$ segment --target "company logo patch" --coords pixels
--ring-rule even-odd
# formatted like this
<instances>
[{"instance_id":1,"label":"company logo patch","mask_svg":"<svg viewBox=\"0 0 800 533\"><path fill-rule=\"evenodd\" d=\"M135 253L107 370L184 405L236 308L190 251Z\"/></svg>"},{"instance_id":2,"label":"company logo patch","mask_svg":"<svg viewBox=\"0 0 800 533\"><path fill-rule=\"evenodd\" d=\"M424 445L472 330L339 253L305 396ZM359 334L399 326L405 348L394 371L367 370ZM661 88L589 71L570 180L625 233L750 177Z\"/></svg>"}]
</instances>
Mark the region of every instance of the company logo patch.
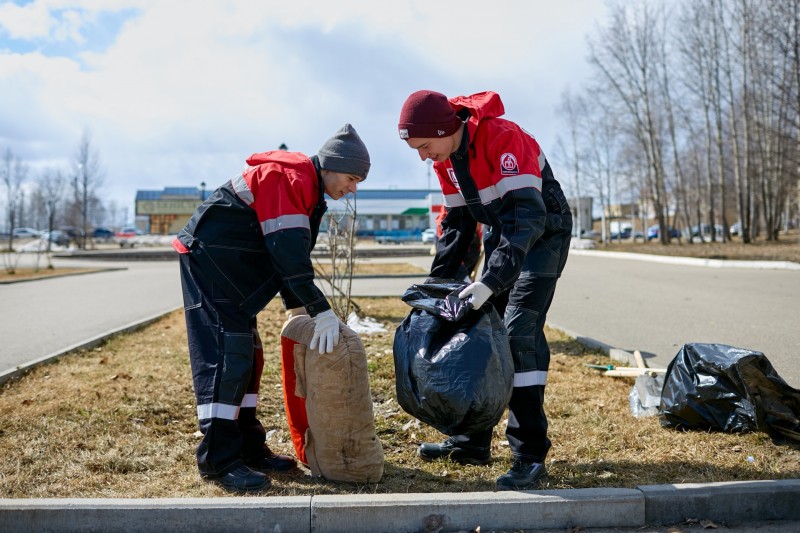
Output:
<instances>
[{"instance_id":1,"label":"company logo patch","mask_svg":"<svg viewBox=\"0 0 800 533\"><path fill-rule=\"evenodd\" d=\"M503 153L500 158L500 166L501 174L506 175L514 175L519 174L518 164L515 156L511 153Z\"/></svg>"},{"instance_id":2,"label":"company logo patch","mask_svg":"<svg viewBox=\"0 0 800 533\"><path fill-rule=\"evenodd\" d=\"M449 177L455 188L459 191L460 191L460 187L453 168L447 168L448 177Z\"/></svg>"},{"instance_id":3,"label":"company logo patch","mask_svg":"<svg viewBox=\"0 0 800 533\"><path fill-rule=\"evenodd\" d=\"M445 131L443 130L437 130L437 134L440 136L444 135L445 133Z\"/></svg>"},{"instance_id":4,"label":"company logo patch","mask_svg":"<svg viewBox=\"0 0 800 533\"><path fill-rule=\"evenodd\" d=\"M409 137L408 129L399 129L399 134L401 139L408 139Z\"/></svg>"}]
</instances>

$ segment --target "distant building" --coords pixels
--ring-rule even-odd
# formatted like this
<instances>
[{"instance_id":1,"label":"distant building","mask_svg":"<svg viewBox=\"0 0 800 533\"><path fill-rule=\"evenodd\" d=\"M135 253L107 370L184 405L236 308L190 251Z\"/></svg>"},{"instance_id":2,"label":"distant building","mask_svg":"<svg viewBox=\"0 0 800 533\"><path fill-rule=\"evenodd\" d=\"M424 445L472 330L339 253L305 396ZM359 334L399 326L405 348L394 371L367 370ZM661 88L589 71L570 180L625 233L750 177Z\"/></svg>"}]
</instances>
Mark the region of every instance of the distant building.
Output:
<instances>
[{"instance_id":1,"label":"distant building","mask_svg":"<svg viewBox=\"0 0 800 533\"><path fill-rule=\"evenodd\" d=\"M612 219L616 218L635 217L640 215L640 205L633 203L627 203L625 204L611 204L608 209L607 217Z\"/></svg>"},{"instance_id":2,"label":"distant building","mask_svg":"<svg viewBox=\"0 0 800 533\"><path fill-rule=\"evenodd\" d=\"M137 191L135 202L135 214L138 220L147 220L147 227L142 229L153 234L176 234L182 229L199 204L210 195L212 191L199 189L195 187L168 187L160 191L154 190L143 190Z\"/></svg>"},{"instance_id":3,"label":"distant building","mask_svg":"<svg viewBox=\"0 0 800 533\"><path fill-rule=\"evenodd\" d=\"M359 189L356 195L357 234L366 236L385 231L420 231L435 226L435 220L443 201L441 192L424 189ZM193 187L168 187L161 190L137 190L135 205L137 220L147 220L147 227L142 229L154 234L174 234L180 231L202 201L214 191ZM344 212L347 204L342 200L335 201L328 197L327 201L330 213ZM327 220L323 220L323 229L327 228Z\"/></svg>"},{"instance_id":4,"label":"distant building","mask_svg":"<svg viewBox=\"0 0 800 533\"><path fill-rule=\"evenodd\" d=\"M593 212L593 197L574 197L567 200L573 219L573 236L577 235L578 229L578 224L580 221L580 227L581 233L592 230L593 224L592 212Z\"/></svg>"},{"instance_id":5,"label":"distant building","mask_svg":"<svg viewBox=\"0 0 800 533\"><path fill-rule=\"evenodd\" d=\"M373 235L378 232L395 231L421 231L430 227L435 227L435 220L442 206L443 200L441 192L424 189L359 189L356 195L355 209L357 234L366 236ZM344 200L335 201L328 198L329 212L342 212L346 209Z\"/></svg>"}]
</instances>

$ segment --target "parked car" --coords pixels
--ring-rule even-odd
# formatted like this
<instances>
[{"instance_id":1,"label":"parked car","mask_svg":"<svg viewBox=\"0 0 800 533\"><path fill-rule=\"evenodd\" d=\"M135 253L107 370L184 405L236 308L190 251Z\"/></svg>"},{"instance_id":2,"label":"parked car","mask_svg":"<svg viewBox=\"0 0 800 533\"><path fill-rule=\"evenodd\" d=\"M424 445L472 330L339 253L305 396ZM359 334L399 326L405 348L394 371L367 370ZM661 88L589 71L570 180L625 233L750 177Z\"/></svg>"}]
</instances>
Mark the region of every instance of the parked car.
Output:
<instances>
[{"instance_id":1,"label":"parked car","mask_svg":"<svg viewBox=\"0 0 800 533\"><path fill-rule=\"evenodd\" d=\"M652 225L647 230L647 239L648 241L659 238L660 230L659 225ZM670 239L676 238L680 238L680 232L676 229L670 226L668 232Z\"/></svg>"},{"instance_id":2,"label":"parked car","mask_svg":"<svg viewBox=\"0 0 800 533\"><path fill-rule=\"evenodd\" d=\"M76 243L82 243L85 234L82 228L74 226L62 226L58 229L67 236L72 242Z\"/></svg>"},{"instance_id":3,"label":"parked car","mask_svg":"<svg viewBox=\"0 0 800 533\"><path fill-rule=\"evenodd\" d=\"M643 233L638 231L634 232L629 228L625 228L620 232L615 232L610 235L610 240L614 241L615 240L628 240L632 239L635 241L644 241L645 237Z\"/></svg>"},{"instance_id":4,"label":"parked car","mask_svg":"<svg viewBox=\"0 0 800 533\"><path fill-rule=\"evenodd\" d=\"M18 228L14 228L13 235L15 239L32 238L38 238L41 236L41 232L32 228L20 227Z\"/></svg>"},{"instance_id":5,"label":"parked car","mask_svg":"<svg viewBox=\"0 0 800 533\"><path fill-rule=\"evenodd\" d=\"M136 238L144 233L136 227L131 226L121 228L120 231L115 234L115 237L117 242L121 248L128 247L133 248L136 243Z\"/></svg>"},{"instance_id":6,"label":"parked car","mask_svg":"<svg viewBox=\"0 0 800 533\"><path fill-rule=\"evenodd\" d=\"M418 230L388 230L380 231L375 233L375 244L403 244L419 242L421 237L421 232Z\"/></svg>"},{"instance_id":7,"label":"parked car","mask_svg":"<svg viewBox=\"0 0 800 533\"><path fill-rule=\"evenodd\" d=\"M421 235L421 239L422 243L433 243L436 239L436 230L433 228L428 228L423 231Z\"/></svg>"},{"instance_id":8,"label":"parked car","mask_svg":"<svg viewBox=\"0 0 800 533\"><path fill-rule=\"evenodd\" d=\"M141 235L144 233L136 227L123 227L116 234L117 237L132 237L137 235Z\"/></svg>"},{"instance_id":9,"label":"parked car","mask_svg":"<svg viewBox=\"0 0 800 533\"><path fill-rule=\"evenodd\" d=\"M690 236L693 238L700 238L701 234L703 238L710 239L711 235L711 227L707 224L703 224L701 225L696 225L691 227L690 232ZM723 226L719 224L714 224L714 232L717 238L722 237L723 231Z\"/></svg>"},{"instance_id":10,"label":"parked car","mask_svg":"<svg viewBox=\"0 0 800 533\"><path fill-rule=\"evenodd\" d=\"M115 236L115 232L109 228L100 226L93 229L91 236L94 240L106 242L110 240Z\"/></svg>"},{"instance_id":11,"label":"parked car","mask_svg":"<svg viewBox=\"0 0 800 533\"><path fill-rule=\"evenodd\" d=\"M49 239L51 243L61 246L68 246L70 243L70 238L67 234L62 231L58 230L54 230L51 232L45 231L41 233L41 239L45 241Z\"/></svg>"},{"instance_id":12,"label":"parked car","mask_svg":"<svg viewBox=\"0 0 800 533\"><path fill-rule=\"evenodd\" d=\"M601 232L593 230L581 230L581 239L586 239L595 240L601 238ZM573 237L576 237L574 235L577 231L573 231Z\"/></svg>"}]
</instances>

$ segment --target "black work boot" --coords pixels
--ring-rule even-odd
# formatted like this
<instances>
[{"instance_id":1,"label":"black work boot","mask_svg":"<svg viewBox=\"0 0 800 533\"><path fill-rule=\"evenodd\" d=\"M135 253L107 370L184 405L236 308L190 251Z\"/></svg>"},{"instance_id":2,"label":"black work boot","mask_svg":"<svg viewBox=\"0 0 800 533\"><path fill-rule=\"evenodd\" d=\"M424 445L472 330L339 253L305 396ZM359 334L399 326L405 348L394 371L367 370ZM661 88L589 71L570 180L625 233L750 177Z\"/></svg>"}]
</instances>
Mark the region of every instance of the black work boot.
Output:
<instances>
[{"instance_id":1,"label":"black work boot","mask_svg":"<svg viewBox=\"0 0 800 533\"><path fill-rule=\"evenodd\" d=\"M287 471L296 468L297 464L296 460L292 457L287 455L276 454L267 449L265 455L258 458L246 461L246 465L252 469L262 472L277 471Z\"/></svg>"},{"instance_id":2,"label":"black work boot","mask_svg":"<svg viewBox=\"0 0 800 533\"><path fill-rule=\"evenodd\" d=\"M263 491L269 488L271 484L270 480L265 474L253 470L245 465L242 465L221 476L206 478L220 485L227 490L237 492L246 493Z\"/></svg>"},{"instance_id":3,"label":"black work boot","mask_svg":"<svg viewBox=\"0 0 800 533\"><path fill-rule=\"evenodd\" d=\"M460 447L451 437L440 443L424 443L419 447L418 452L419 457L426 461L430 461L442 458L449 458L453 461L461 464L484 465L489 463L491 459L491 452L489 448Z\"/></svg>"},{"instance_id":4,"label":"black work boot","mask_svg":"<svg viewBox=\"0 0 800 533\"><path fill-rule=\"evenodd\" d=\"M541 479L546 476L546 471L543 463L529 462L517 459L513 463L509 471L496 480L496 490L522 490L535 488Z\"/></svg>"}]
</instances>

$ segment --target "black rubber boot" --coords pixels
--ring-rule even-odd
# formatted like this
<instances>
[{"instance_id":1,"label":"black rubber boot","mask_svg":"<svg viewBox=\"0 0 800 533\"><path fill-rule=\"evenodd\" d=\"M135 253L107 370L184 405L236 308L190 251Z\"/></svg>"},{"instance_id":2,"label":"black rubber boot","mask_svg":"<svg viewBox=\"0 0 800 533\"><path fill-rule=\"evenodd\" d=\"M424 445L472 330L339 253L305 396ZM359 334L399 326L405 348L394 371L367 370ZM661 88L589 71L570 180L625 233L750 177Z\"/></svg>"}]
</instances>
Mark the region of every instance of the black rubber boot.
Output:
<instances>
[{"instance_id":1,"label":"black rubber boot","mask_svg":"<svg viewBox=\"0 0 800 533\"><path fill-rule=\"evenodd\" d=\"M544 465L540 463L531 462L527 462L520 460L514 460L512 466L508 472L497 479L496 484L497 490L523 490L535 488L541 480L547 474Z\"/></svg>"},{"instance_id":2,"label":"black rubber boot","mask_svg":"<svg viewBox=\"0 0 800 533\"><path fill-rule=\"evenodd\" d=\"M265 474L256 471L244 465L242 465L218 477L208 478L209 480L218 484L227 490L235 492L246 493L263 491L269 488L271 484L270 480Z\"/></svg>"}]
</instances>

